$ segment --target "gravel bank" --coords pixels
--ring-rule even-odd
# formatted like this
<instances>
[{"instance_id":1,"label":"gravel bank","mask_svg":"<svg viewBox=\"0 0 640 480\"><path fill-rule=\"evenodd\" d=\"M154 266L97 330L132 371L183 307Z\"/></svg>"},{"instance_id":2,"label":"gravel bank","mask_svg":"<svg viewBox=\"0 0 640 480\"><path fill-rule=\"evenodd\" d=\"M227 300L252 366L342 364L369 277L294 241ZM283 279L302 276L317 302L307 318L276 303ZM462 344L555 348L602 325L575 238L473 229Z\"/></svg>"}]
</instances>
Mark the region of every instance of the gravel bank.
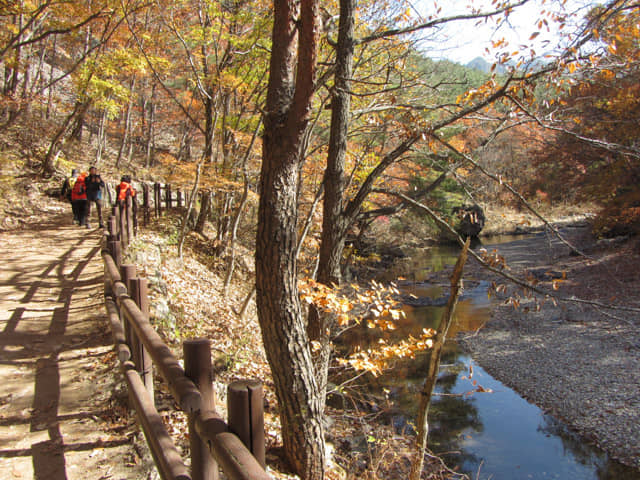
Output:
<instances>
[{"instance_id":1,"label":"gravel bank","mask_svg":"<svg viewBox=\"0 0 640 480\"><path fill-rule=\"evenodd\" d=\"M535 311L535 301L521 297L519 309L504 305L496 307L488 324L475 335L466 335L459 339L464 348L472 352L474 359L496 378L514 389L526 398L563 421L621 462L640 469L640 312L640 251L637 241L603 242L597 243L587 235L585 227L565 230L566 237L588 254L587 258L570 255L567 247L543 234L524 240L496 247L499 253L505 256L512 274L522 274L525 270L532 271L540 281L540 287L553 291L552 280L566 272L566 280L559 282L558 294L565 297L575 297L633 308L638 311L610 310L573 302L562 302L556 307L547 301L540 311ZM477 278L487 278L487 273L476 264L468 264L468 275ZM510 286L506 293L500 295L503 300L520 293Z\"/></svg>"}]
</instances>

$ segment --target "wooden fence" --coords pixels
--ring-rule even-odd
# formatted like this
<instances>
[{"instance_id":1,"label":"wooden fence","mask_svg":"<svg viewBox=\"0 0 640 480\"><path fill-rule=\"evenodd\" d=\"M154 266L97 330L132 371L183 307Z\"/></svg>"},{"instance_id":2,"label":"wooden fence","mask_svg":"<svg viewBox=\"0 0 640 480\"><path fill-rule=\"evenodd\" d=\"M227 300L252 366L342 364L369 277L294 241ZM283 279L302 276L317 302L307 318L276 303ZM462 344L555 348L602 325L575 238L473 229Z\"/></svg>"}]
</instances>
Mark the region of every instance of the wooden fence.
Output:
<instances>
[{"instance_id":1,"label":"wooden fence","mask_svg":"<svg viewBox=\"0 0 640 480\"><path fill-rule=\"evenodd\" d=\"M171 184L151 183L140 182L136 184L137 191L133 206L133 210L130 224L133 230L137 229L138 223L138 217L141 213L141 219L144 226L148 225L152 215L156 218L160 217L168 210L175 208L181 208L188 203L189 195L183 192L180 187L174 189ZM110 204L116 203L115 198L115 184L110 183L107 187L107 196ZM198 195L202 198L203 194L208 196L209 192L199 191Z\"/></svg>"},{"instance_id":2,"label":"wooden fence","mask_svg":"<svg viewBox=\"0 0 640 480\"><path fill-rule=\"evenodd\" d=\"M164 480L217 480L219 467L229 480L270 479L265 469L264 416L263 408L262 385L258 380L237 381L228 386L228 424L215 412L210 340L206 339L185 340L183 344L184 368L149 322L149 307L147 279L137 277L135 265L122 263L122 251L135 233L133 226L133 204L130 198L126 205L113 206L103 244L105 302L118 359L127 384L131 400L159 473ZM167 431L155 406L153 375L154 369L167 384L176 404L187 414L190 446L190 470L185 464Z\"/></svg>"}]
</instances>

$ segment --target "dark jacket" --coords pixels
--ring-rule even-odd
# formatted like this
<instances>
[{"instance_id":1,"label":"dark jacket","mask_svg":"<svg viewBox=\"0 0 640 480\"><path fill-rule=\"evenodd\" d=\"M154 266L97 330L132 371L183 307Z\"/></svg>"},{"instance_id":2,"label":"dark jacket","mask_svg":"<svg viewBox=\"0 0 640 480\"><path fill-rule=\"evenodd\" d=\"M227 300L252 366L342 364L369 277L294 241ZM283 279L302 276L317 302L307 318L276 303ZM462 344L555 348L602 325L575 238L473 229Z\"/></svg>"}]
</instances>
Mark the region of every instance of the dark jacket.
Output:
<instances>
[{"instance_id":1,"label":"dark jacket","mask_svg":"<svg viewBox=\"0 0 640 480\"><path fill-rule=\"evenodd\" d=\"M89 201L93 201L101 199L101 188L105 188L105 184L98 173L95 175L88 175L85 180L87 192L87 198Z\"/></svg>"}]
</instances>

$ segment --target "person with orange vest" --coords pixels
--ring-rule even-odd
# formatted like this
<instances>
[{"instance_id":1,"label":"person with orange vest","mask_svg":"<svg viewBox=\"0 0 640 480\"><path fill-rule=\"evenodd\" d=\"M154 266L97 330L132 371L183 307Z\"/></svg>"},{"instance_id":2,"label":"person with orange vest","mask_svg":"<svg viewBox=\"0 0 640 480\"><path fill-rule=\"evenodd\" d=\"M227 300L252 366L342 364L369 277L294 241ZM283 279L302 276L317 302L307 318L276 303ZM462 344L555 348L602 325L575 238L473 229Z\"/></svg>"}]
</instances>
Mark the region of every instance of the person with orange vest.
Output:
<instances>
[{"instance_id":1,"label":"person with orange vest","mask_svg":"<svg viewBox=\"0 0 640 480\"><path fill-rule=\"evenodd\" d=\"M71 191L71 196L72 208L74 215L74 219L77 219L79 226L86 226L86 228L91 228L87 220L87 198L86 185L85 181L87 174L86 172L82 172L76 179Z\"/></svg>"},{"instance_id":2,"label":"person with orange vest","mask_svg":"<svg viewBox=\"0 0 640 480\"><path fill-rule=\"evenodd\" d=\"M136 192L135 188L131 184L131 180L130 176L126 175L121 178L121 182L116 188L116 193L117 203L120 204L124 203L129 196L133 198L136 196Z\"/></svg>"}]
</instances>

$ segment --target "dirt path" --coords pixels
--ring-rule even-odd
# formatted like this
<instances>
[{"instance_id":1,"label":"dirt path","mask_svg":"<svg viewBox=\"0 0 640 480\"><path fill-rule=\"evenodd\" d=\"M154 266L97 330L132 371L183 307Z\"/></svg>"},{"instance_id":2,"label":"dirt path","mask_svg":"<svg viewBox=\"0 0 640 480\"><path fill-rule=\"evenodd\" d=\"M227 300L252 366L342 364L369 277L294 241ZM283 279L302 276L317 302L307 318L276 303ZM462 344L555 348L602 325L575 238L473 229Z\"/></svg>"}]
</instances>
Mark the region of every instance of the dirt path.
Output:
<instances>
[{"instance_id":1,"label":"dirt path","mask_svg":"<svg viewBox=\"0 0 640 480\"><path fill-rule=\"evenodd\" d=\"M111 338L105 315L102 292L103 273L99 245L101 231L84 229L70 224L69 214L47 217L27 230L0 234L0 382L4 385L0 391L0 479L70 480L77 479L145 479L147 475L132 442L136 429L126 419L126 395L123 391L112 352Z\"/></svg>"}]
</instances>

